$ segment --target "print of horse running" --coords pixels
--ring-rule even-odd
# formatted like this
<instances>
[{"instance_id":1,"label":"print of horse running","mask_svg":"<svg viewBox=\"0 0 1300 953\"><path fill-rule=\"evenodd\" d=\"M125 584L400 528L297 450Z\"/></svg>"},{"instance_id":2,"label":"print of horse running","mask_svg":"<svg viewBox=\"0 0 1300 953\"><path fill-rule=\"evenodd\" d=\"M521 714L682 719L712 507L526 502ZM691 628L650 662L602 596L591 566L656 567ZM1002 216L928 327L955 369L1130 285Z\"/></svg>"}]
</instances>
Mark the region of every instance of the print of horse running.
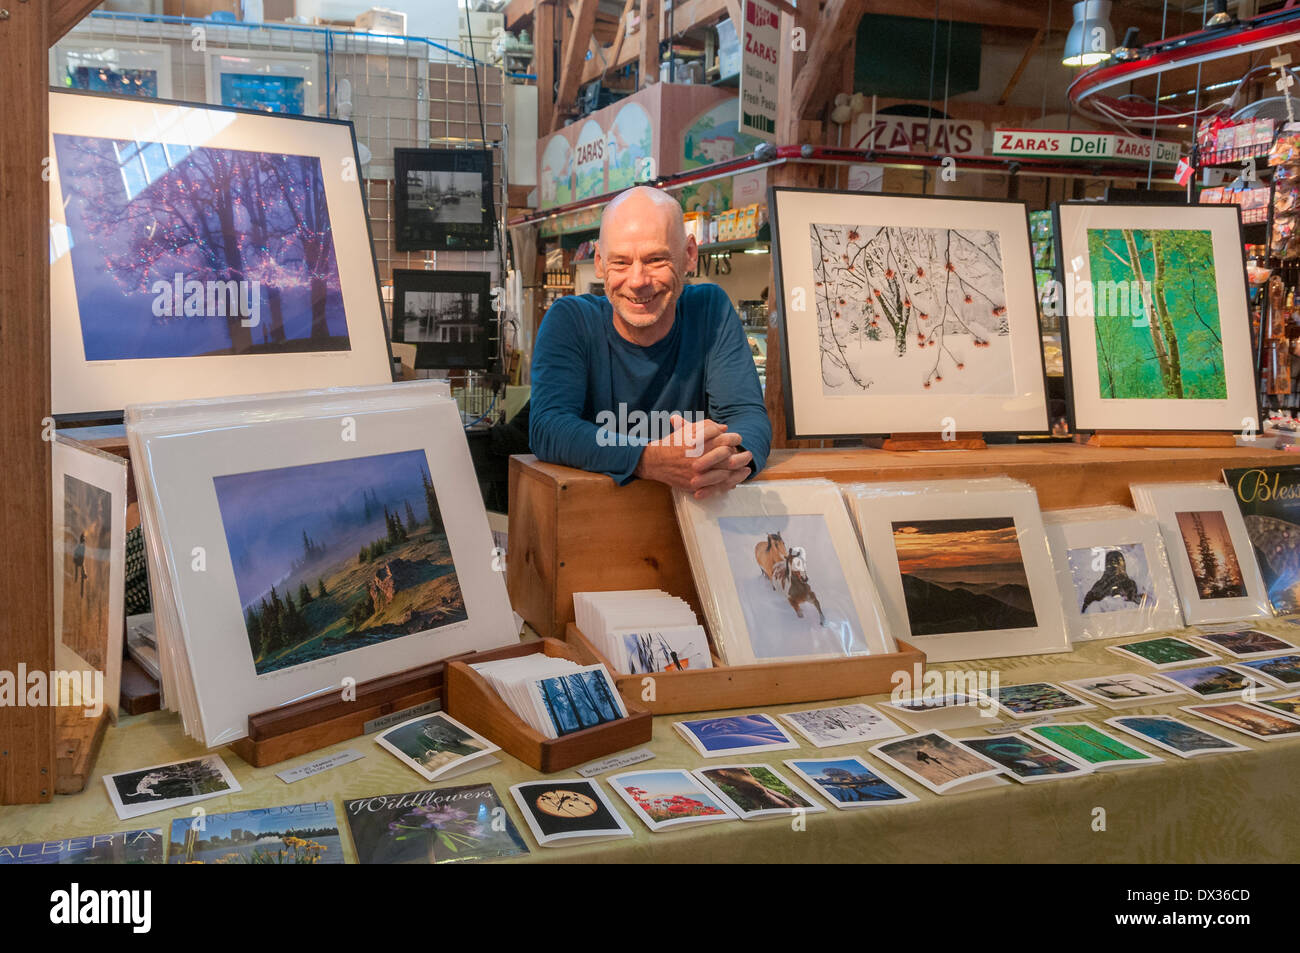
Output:
<instances>
[{"instance_id":1,"label":"print of horse running","mask_svg":"<svg viewBox=\"0 0 1300 953\"><path fill-rule=\"evenodd\" d=\"M787 547L779 532L770 534L755 546L755 557L761 571L774 590L783 593L799 618L803 618L801 604L811 602L818 611L820 624L825 624L825 618L818 599L809 582L807 571L807 556L804 547Z\"/></svg>"}]
</instances>

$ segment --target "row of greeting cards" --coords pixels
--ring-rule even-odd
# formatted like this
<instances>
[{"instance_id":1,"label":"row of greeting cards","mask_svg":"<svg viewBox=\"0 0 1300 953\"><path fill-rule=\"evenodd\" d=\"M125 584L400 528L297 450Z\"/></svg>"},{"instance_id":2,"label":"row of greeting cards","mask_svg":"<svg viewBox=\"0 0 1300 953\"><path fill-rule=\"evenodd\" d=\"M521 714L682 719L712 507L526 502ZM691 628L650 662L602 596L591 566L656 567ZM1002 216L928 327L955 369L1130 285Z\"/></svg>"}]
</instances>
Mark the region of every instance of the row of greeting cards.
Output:
<instances>
[{"instance_id":1,"label":"row of greeting cards","mask_svg":"<svg viewBox=\"0 0 1300 953\"><path fill-rule=\"evenodd\" d=\"M1124 714L1125 709L1187 700L1180 710L1258 741L1300 738L1300 691L1261 698L1300 685L1300 656L1294 643L1266 632L1219 627L1201 629L1190 641L1166 636L1113 646L1111 651L1156 671L1096 676L1062 683L996 684L984 691L896 697L875 707L860 703L780 713L752 713L679 721L673 728L700 758L724 760L695 769L639 769L608 776L605 783L652 832L712 821L753 820L824 812L827 808L774 766L746 759L800 748L796 735L820 749L865 743L868 752L784 759L785 767L833 807L844 810L916 802L917 795L873 766L866 754L939 796L1016 782L1030 784L1164 762L1128 738L1185 759L1250 748L1170 714ZM169 863L343 863L343 833L332 801L209 814L198 810L170 822L168 839L161 827L0 847L0 863L162 863L165 840ZM526 854L528 849L491 783L345 799L342 811L360 863L439 863L487 860ZM601 787L591 776L523 782L509 791L537 845L556 848L632 836L632 831ZM497 764L498 746L441 711L405 721L379 734L374 742L429 782L444 781ZM108 798L123 820L236 793L241 787L219 755L104 776ZM1079 718L1100 706L1117 711L1100 725ZM958 738L948 732L982 726L984 734ZM998 715L1021 725L1004 726Z\"/></svg>"},{"instance_id":2,"label":"row of greeting cards","mask_svg":"<svg viewBox=\"0 0 1300 953\"><path fill-rule=\"evenodd\" d=\"M724 496L700 502L681 492L675 495L677 515L706 620L719 656L728 665L822 659L896 651L895 637L908 640L934 663L1068 651L1072 643L1264 617L1300 609L1300 511L1300 466L1225 471L1226 483L1135 484L1130 487L1136 511L1120 505L1040 512L1033 487L1008 478L840 485L824 480L766 481L744 485ZM643 618L638 639L655 641L660 634ZM603 632L601 620L592 615L590 625Z\"/></svg>"},{"instance_id":3,"label":"row of greeting cards","mask_svg":"<svg viewBox=\"0 0 1300 953\"><path fill-rule=\"evenodd\" d=\"M863 435L865 425L879 432L1043 432L1049 427L1039 311L1060 316L1069 406L1074 430L1238 430L1259 416L1238 208L1231 206L1128 205L1092 202L1062 203L1054 207L1056 269L1053 281L1037 286L1024 202L772 188L769 197L782 329L787 437L804 438Z\"/></svg>"}]
</instances>

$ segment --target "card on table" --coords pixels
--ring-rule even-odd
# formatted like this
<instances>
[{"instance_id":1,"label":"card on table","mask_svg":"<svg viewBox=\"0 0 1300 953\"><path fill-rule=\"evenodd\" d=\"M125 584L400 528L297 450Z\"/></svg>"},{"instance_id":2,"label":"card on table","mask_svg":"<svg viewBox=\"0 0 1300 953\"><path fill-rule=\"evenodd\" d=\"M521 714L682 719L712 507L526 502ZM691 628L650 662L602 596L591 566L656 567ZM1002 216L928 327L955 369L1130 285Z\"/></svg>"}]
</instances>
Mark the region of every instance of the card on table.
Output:
<instances>
[{"instance_id":1,"label":"card on table","mask_svg":"<svg viewBox=\"0 0 1300 953\"><path fill-rule=\"evenodd\" d=\"M375 737L376 742L429 781L450 779L499 762L491 753L500 750L496 744L481 736L442 711L406 720Z\"/></svg>"},{"instance_id":2,"label":"card on table","mask_svg":"<svg viewBox=\"0 0 1300 953\"><path fill-rule=\"evenodd\" d=\"M818 747L830 747L857 742L882 740L907 733L870 706L863 703L843 706L830 707L783 713L778 716L789 724L805 738Z\"/></svg>"},{"instance_id":3,"label":"card on table","mask_svg":"<svg viewBox=\"0 0 1300 953\"><path fill-rule=\"evenodd\" d=\"M997 713L998 707L993 699L975 694L951 693L934 697L918 694L880 703L883 708L917 730L945 730L983 725L993 725L1001 723Z\"/></svg>"},{"instance_id":4,"label":"card on table","mask_svg":"<svg viewBox=\"0 0 1300 953\"><path fill-rule=\"evenodd\" d=\"M1255 629L1244 628L1228 631L1204 631L1192 634L1191 638L1236 658L1250 658L1296 651L1296 645L1278 637Z\"/></svg>"},{"instance_id":5,"label":"card on table","mask_svg":"<svg viewBox=\"0 0 1300 953\"><path fill-rule=\"evenodd\" d=\"M813 801L770 766L757 764L710 766L694 770L695 777L727 807L743 820L750 820L773 817L791 817L800 813L822 813L826 809Z\"/></svg>"},{"instance_id":6,"label":"card on table","mask_svg":"<svg viewBox=\"0 0 1300 953\"><path fill-rule=\"evenodd\" d=\"M530 853L490 782L345 800L343 805L359 864L436 864L479 861Z\"/></svg>"},{"instance_id":7,"label":"card on table","mask_svg":"<svg viewBox=\"0 0 1300 953\"><path fill-rule=\"evenodd\" d=\"M846 756L838 758L801 759L787 759L784 763L815 788L836 808L846 809L912 802L919 800L913 793L885 779L858 757Z\"/></svg>"},{"instance_id":8,"label":"card on table","mask_svg":"<svg viewBox=\"0 0 1300 953\"><path fill-rule=\"evenodd\" d=\"M594 841L632 836L632 831L610 802L604 792L594 781L580 778L567 778L517 784L509 788L535 840L542 847L573 846Z\"/></svg>"},{"instance_id":9,"label":"card on table","mask_svg":"<svg viewBox=\"0 0 1300 953\"><path fill-rule=\"evenodd\" d=\"M96 864L163 864L164 839L162 828L154 828L75 837L24 844L0 846L0 865L21 864L62 864L73 865Z\"/></svg>"},{"instance_id":10,"label":"card on table","mask_svg":"<svg viewBox=\"0 0 1300 953\"><path fill-rule=\"evenodd\" d=\"M1003 769L1001 765L985 756L963 746L939 731L928 731L884 742L872 747L869 751L937 794L959 793L1007 783L1000 775Z\"/></svg>"},{"instance_id":11,"label":"card on table","mask_svg":"<svg viewBox=\"0 0 1300 953\"><path fill-rule=\"evenodd\" d=\"M1276 690L1273 686L1244 672L1222 664L1184 669L1162 671L1158 677L1177 685L1196 697L1204 699L1219 699L1239 696L1248 690L1258 693L1268 693Z\"/></svg>"},{"instance_id":12,"label":"card on table","mask_svg":"<svg viewBox=\"0 0 1300 953\"><path fill-rule=\"evenodd\" d=\"M1046 714L1062 714L1094 709L1091 703L1076 697L1057 686L1047 682L1039 682L1008 686L1000 685L995 689L988 693L998 704L1001 709L1015 719L1024 719Z\"/></svg>"},{"instance_id":13,"label":"card on table","mask_svg":"<svg viewBox=\"0 0 1300 953\"><path fill-rule=\"evenodd\" d=\"M1124 673L1067 681L1061 683L1068 689L1112 709L1154 704L1185 694L1183 690L1153 677L1132 673Z\"/></svg>"},{"instance_id":14,"label":"card on table","mask_svg":"<svg viewBox=\"0 0 1300 953\"><path fill-rule=\"evenodd\" d=\"M735 820L736 816L688 772L679 768L629 772L612 776L606 779L611 788L626 802L651 831L656 832L680 826L719 821Z\"/></svg>"},{"instance_id":15,"label":"card on table","mask_svg":"<svg viewBox=\"0 0 1300 953\"><path fill-rule=\"evenodd\" d=\"M1107 723L1160 748L1184 758L1227 752L1251 750L1248 747L1198 728L1172 716L1160 715L1127 715L1106 719Z\"/></svg>"},{"instance_id":16,"label":"card on table","mask_svg":"<svg viewBox=\"0 0 1300 953\"><path fill-rule=\"evenodd\" d=\"M1242 661L1233 666L1240 670L1247 671L1253 676L1257 675L1282 687L1289 687L1300 684L1300 655L1286 655Z\"/></svg>"},{"instance_id":17,"label":"card on table","mask_svg":"<svg viewBox=\"0 0 1300 953\"><path fill-rule=\"evenodd\" d=\"M1109 733L1087 722L1064 722L1029 727L1025 733L1046 745L1097 771L1163 763L1164 759L1138 749Z\"/></svg>"},{"instance_id":18,"label":"card on table","mask_svg":"<svg viewBox=\"0 0 1300 953\"><path fill-rule=\"evenodd\" d=\"M1214 654L1185 640L1170 636L1166 636L1112 646L1107 646L1108 650L1129 659L1136 659L1159 670L1215 660Z\"/></svg>"},{"instance_id":19,"label":"card on table","mask_svg":"<svg viewBox=\"0 0 1300 953\"><path fill-rule=\"evenodd\" d=\"M199 757L144 769L103 775L109 798L120 819L125 819L173 808L239 791L241 787L223 760L217 754Z\"/></svg>"},{"instance_id":20,"label":"card on table","mask_svg":"<svg viewBox=\"0 0 1300 953\"><path fill-rule=\"evenodd\" d=\"M1300 721L1300 692L1264 700L1258 699L1251 703L1256 706L1274 712L1279 713L1286 717L1294 718Z\"/></svg>"},{"instance_id":21,"label":"card on table","mask_svg":"<svg viewBox=\"0 0 1300 953\"><path fill-rule=\"evenodd\" d=\"M1300 722L1241 702L1228 702L1216 704L1181 706L1182 710L1220 724L1261 741L1300 737Z\"/></svg>"},{"instance_id":22,"label":"card on table","mask_svg":"<svg viewBox=\"0 0 1300 953\"><path fill-rule=\"evenodd\" d=\"M674 723L675 730L702 756L708 758L795 748L799 746L771 716L760 713L745 714L678 722Z\"/></svg>"},{"instance_id":23,"label":"card on table","mask_svg":"<svg viewBox=\"0 0 1300 953\"><path fill-rule=\"evenodd\" d=\"M1032 783L1088 774L1092 769L1035 742L1018 733L1008 733L994 736L960 739L960 744L1001 765L1007 775L1020 783Z\"/></svg>"}]
</instances>

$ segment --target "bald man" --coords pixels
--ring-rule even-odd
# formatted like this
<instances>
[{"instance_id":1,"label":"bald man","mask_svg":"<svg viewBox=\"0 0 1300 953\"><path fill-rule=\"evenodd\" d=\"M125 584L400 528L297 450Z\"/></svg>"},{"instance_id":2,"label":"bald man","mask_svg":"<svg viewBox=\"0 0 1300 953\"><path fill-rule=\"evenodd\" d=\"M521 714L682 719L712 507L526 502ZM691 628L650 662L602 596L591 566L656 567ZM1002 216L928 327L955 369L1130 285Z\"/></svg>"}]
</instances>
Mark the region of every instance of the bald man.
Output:
<instances>
[{"instance_id":1,"label":"bald man","mask_svg":"<svg viewBox=\"0 0 1300 953\"><path fill-rule=\"evenodd\" d=\"M696 266L698 251L694 238L685 234L681 207L669 194L641 185L619 194L604 210L595 259L596 276L605 280L605 297L587 294L560 298L549 309L540 328L533 357L530 433L531 448L541 460L608 474L622 485L640 476L686 490L701 499L733 488L763 468L771 445L771 428L751 351L741 322L725 292L714 284L685 285L685 275Z\"/></svg>"}]
</instances>

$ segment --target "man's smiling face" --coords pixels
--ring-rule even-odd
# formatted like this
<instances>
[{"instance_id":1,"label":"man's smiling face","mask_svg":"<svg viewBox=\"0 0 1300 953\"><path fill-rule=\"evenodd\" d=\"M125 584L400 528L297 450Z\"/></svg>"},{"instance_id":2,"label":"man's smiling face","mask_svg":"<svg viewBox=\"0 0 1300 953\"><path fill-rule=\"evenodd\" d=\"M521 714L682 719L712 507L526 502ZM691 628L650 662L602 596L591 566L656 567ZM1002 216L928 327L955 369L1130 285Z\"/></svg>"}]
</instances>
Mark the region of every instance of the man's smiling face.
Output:
<instances>
[{"instance_id":1,"label":"man's smiling face","mask_svg":"<svg viewBox=\"0 0 1300 953\"><path fill-rule=\"evenodd\" d=\"M647 345L666 336L671 327L675 306L684 284L686 273L694 268L697 252L694 240L685 235L680 206L666 193L646 187L636 187L620 196L608 206L602 218L601 235L596 254L596 275L604 280L606 293L614 312L615 325L621 336L635 343Z\"/></svg>"}]
</instances>

